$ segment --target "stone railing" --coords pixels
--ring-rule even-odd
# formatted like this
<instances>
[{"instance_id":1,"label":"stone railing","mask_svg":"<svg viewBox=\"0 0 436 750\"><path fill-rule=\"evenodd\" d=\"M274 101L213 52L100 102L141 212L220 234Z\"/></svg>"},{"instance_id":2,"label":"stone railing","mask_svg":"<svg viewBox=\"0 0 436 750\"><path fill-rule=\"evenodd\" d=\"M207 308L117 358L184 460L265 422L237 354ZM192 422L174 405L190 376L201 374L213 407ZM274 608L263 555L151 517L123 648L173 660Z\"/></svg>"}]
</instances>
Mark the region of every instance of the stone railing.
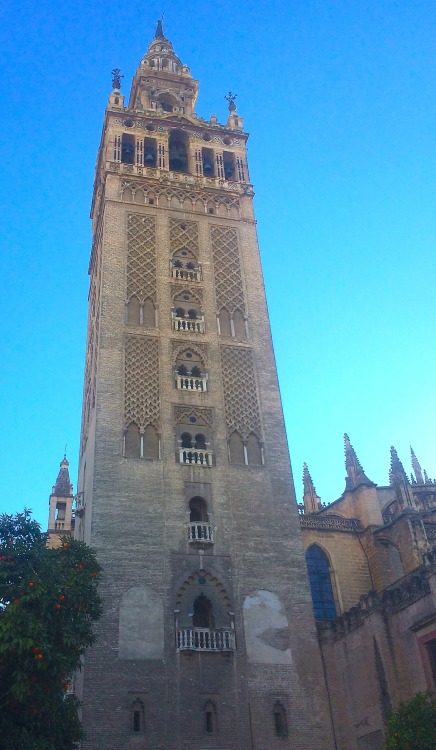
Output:
<instances>
[{"instance_id":1,"label":"stone railing","mask_svg":"<svg viewBox=\"0 0 436 750\"><path fill-rule=\"evenodd\" d=\"M430 586L425 566L421 566L413 572L396 583L380 592L371 591L361 596L358 603L353 607L334 619L317 621L318 632L321 639L332 637L336 639L361 626L366 618L375 611L382 611L396 612L406 607L430 593ZM426 563L432 570L436 570L436 555L434 551L427 554Z\"/></svg>"},{"instance_id":2,"label":"stone railing","mask_svg":"<svg viewBox=\"0 0 436 750\"><path fill-rule=\"evenodd\" d=\"M172 319L173 326L173 330L178 331L184 331L193 332L204 333L205 329L204 318L198 318L194 319L179 317L173 314Z\"/></svg>"},{"instance_id":3,"label":"stone railing","mask_svg":"<svg viewBox=\"0 0 436 750\"><path fill-rule=\"evenodd\" d=\"M183 464L197 465L202 466L212 466L213 454L212 452L206 449L184 448L179 448L179 462Z\"/></svg>"},{"instance_id":4,"label":"stone railing","mask_svg":"<svg viewBox=\"0 0 436 750\"><path fill-rule=\"evenodd\" d=\"M336 516L319 516L315 514L299 515L300 527L303 529L327 530L345 532L353 532L360 531L362 528L361 522L357 519L349 518L344 518Z\"/></svg>"},{"instance_id":5,"label":"stone railing","mask_svg":"<svg viewBox=\"0 0 436 750\"><path fill-rule=\"evenodd\" d=\"M235 638L233 629L221 629L213 630L205 628L178 628L176 631L176 644L178 650L183 650L213 652L224 652L222 651L233 652L235 649Z\"/></svg>"},{"instance_id":6,"label":"stone railing","mask_svg":"<svg viewBox=\"0 0 436 750\"><path fill-rule=\"evenodd\" d=\"M65 522L63 521L55 521L54 526L56 531L57 530L64 530L65 526Z\"/></svg>"},{"instance_id":7,"label":"stone railing","mask_svg":"<svg viewBox=\"0 0 436 750\"><path fill-rule=\"evenodd\" d=\"M249 183L242 183L238 181L230 180L223 180L222 178L201 176L192 175L187 173L181 173L153 167L146 167L126 164L115 161L108 161L105 165L108 171L139 176L144 176L166 180L176 181L187 186L204 187L213 187L221 189L244 192L248 189L252 190L252 185Z\"/></svg>"},{"instance_id":8,"label":"stone railing","mask_svg":"<svg viewBox=\"0 0 436 750\"><path fill-rule=\"evenodd\" d=\"M181 390L202 391L207 391L207 379L203 377L196 377L189 375L176 375L175 381L176 383L176 388Z\"/></svg>"},{"instance_id":9,"label":"stone railing","mask_svg":"<svg viewBox=\"0 0 436 750\"><path fill-rule=\"evenodd\" d=\"M173 278L185 281L201 281L201 276L199 269L193 269L181 268L173 266L172 269L172 276Z\"/></svg>"},{"instance_id":10,"label":"stone railing","mask_svg":"<svg viewBox=\"0 0 436 750\"><path fill-rule=\"evenodd\" d=\"M213 544L214 541L213 536L213 528L210 523L206 522L188 522L188 540L190 543L199 542Z\"/></svg>"}]
</instances>

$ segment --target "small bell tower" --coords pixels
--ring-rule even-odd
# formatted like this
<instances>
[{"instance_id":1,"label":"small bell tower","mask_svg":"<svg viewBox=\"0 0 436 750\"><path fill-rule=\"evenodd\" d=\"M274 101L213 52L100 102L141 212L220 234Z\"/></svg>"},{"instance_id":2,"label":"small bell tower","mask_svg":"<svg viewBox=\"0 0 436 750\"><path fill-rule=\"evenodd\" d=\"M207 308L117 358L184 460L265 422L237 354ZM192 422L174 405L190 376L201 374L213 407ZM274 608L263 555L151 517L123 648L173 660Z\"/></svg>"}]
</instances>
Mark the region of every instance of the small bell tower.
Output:
<instances>
[{"instance_id":1,"label":"small bell tower","mask_svg":"<svg viewBox=\"0 0 436 750\"><path fill-rule=\"evenodd\" d=\"M73 486L70 481L69 470L69 462L65 454L60 464L59 472L56 481L49 499L49 516L48 531L49 537L48 544L52 547L59 546L61 536L71 536L74 531L73 498Z\"/></svg>"}]
</instances>

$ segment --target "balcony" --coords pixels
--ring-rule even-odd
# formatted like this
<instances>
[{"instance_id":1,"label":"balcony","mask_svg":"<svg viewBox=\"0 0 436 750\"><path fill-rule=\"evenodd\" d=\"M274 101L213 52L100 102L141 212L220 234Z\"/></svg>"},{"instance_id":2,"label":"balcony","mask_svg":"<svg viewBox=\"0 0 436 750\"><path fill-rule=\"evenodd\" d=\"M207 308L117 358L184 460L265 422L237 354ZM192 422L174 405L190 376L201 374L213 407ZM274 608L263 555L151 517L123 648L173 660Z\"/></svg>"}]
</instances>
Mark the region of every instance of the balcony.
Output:
<instances>
[{"instance_id":1,"label":"balcony","mask_svg":"<svg viewBox=\"0 0 436 750\"><path fill-rule=\"evenodd\" d=\"M214 543L213 534L213 528L210 523L206 522L188 522L188 541L191 543L199 543L212 544Z\"/></svg>"},{"instance_id":2,"label":"balcony","mask_svg":"<svg viewBox=\"0 0 436 750\"><path fill-rule=\"evenodd\" d=\"M173 266L172 269L172 277L179 280L186 281L201 281L201 274L199 269L190 269L177 267Z\"/></svg>"},{"instance_id":3,"label":"balcony","mask_svg":"<svg viewBox=\"0 0 436 750\"><path fill-rule=\"evenodd\" d=\"M195 628L178 628L176 631L176 644L178 650L213 652L231 652L235 651L235 635L232 629L225 629L213 630L206 628Z\"/></svg>"},{"instance_id":4,"label":"balcony","mask_svg":"<svg viewBox=\"0 0 436 750\"><path fill-rule=\"evenodd\" d=\"M204 318L192 318L179 317L174 314L173 313L172 318L173 330L178 331L185 331L197 333L204 333L205 329Z\"/></svg>"},{"instance_id":5,"label":"balcony","mask_svg":"<svg viewBox=\"0 0 436 750\"><path fill-rule=\"evenodd\" d=\"M202 466L212 466L213 457L213 453L207 449L185 448L179 448L179 462L182 464L186 464Z\"/></svg>"},{"instance_id":6,"label":"balcony","mask_svg":"<svg viewBox=\"0 0 436 750\"><path fill-rule=\"evenodd\" d=\"M207 379L203 377L197 377L189 375L180 375L176 374L175 382L176 384L176 388L180 390L197 391L203 392L207 390Z\"/></svg>"}]
</instances>

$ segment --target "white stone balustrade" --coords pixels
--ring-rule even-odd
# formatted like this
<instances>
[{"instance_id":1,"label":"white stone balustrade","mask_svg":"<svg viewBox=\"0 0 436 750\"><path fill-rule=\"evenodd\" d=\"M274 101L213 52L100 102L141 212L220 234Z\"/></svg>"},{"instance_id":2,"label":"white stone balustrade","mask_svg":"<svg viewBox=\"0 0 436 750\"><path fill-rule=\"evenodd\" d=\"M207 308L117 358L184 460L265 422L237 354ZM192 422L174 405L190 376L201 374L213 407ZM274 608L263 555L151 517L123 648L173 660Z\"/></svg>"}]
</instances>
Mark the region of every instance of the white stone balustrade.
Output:
<instances>
[{"instance_id":1,"label":"white stone balustrade","mask_svg":"<svg viewBox=\"0 0 436 750\"><path fill-rule=\"evenodd\" d=\"M232 629L225 629L213 630L205 628L178 628L176 631L176 641L178 650L190 650L212 652L235 651L235 635Z\"/></svg>"},{"instance_id":2,"label":"white stone balustrade","mask_svg":"<svg viewBox=\"0 0 436 750\"><path fill-rule=\"evenodd\" d=\"M181 390L202 391L207 391L207 382L206 378L202 377L196 377L189 375L180 375L176 374L176 388Z\"/></svg>"},{"instance_id":3,"label":"white stone balustrade","mask_svg":"<svg viewBox=\"0 0 436 750\"><path fill-rule=\"evenodd\" d=\"M192 269L180 268L173 266L172 269L172 276L173 278L185 281L200 281L200 269Z\"/></svg>"},{"instance_id":4,"label":"white stone balustrade","mask_svg":"<svg viewBox=\"0 0 436 750\"><path fill-rule=\"evenodd\" d=\"M210 523L206 522L200 522L188 522L188 538L189 542L200 542L213 544L214 541L213 536L213 528Z\"/></svg>"},{"instance_id":5,"label":"white stone balustrade","mask_svg":"<svg viewBox=\"0 0 436 750\"><path fill-rule=\"evenodd\" d=\"M173 330L180 331L184 331L204 333L205 327L204 322L204 318L198 318L194 319L179 317L173 314L172 321L173 319Z\"/></svg>"},{"instance_id":6,"label":"white stone balustrade","mask_svg":"<svg viewBox=\"0 0 436 750\"><path fill-rule=\"evenodd\" d=\"M179 448L179 462L185 464L197 465L206 466L212 466L212 459L213 455L211 451L207 450L198 449L192 448Z\"/></svg>"}]
</instances>

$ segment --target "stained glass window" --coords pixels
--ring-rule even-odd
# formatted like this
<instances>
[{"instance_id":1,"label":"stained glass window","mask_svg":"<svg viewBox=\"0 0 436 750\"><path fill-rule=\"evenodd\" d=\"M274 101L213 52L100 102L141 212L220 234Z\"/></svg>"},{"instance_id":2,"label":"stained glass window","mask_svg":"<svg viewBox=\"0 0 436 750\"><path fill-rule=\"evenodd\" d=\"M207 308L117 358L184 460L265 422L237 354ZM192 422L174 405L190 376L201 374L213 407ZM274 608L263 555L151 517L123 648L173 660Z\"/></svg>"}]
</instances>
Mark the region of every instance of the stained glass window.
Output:
<instances>
[{"instance_id":1,"label":"stained glass window","mask_svg":"<svg viewBox=\"0 0 436 750\"><path fill-rule=\"evenodd\" d=\"M306 556L314 613L315 619L326 619L336 617L336 609L330 573L330 567L328 559L326 555L320 547L313 545L307 551Z\"/></svg>"}]
</instances>

